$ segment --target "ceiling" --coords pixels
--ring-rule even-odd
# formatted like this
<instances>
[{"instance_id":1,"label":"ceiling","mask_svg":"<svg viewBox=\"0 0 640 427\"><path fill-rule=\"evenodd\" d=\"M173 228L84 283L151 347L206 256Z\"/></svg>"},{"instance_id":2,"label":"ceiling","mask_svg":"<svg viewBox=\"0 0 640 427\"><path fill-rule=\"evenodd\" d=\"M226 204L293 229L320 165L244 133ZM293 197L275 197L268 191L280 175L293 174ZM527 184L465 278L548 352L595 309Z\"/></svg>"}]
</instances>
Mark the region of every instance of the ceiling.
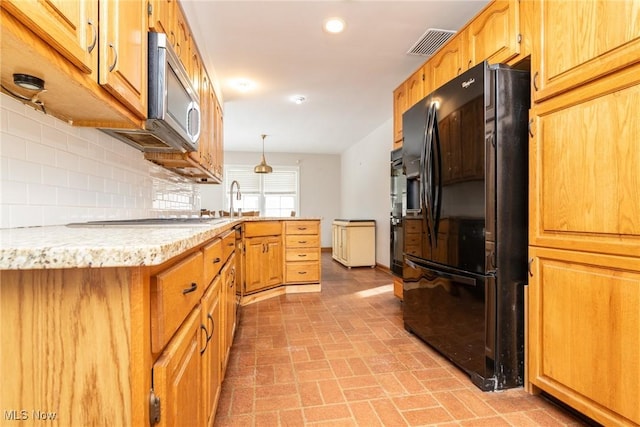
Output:
<instances>
[{"instance_id":1,"label":"ceiling","mask_svg":"<svg viewBox=\"0 0 640 427\"><path fill-rule=\"evenodd\" d=\"M406 53L428 28L459 30L489 1L484 0L406 1L355 1L307 1L183 0L182 4L207 69L214 70L223 96L225 151L261 151L262 145L261 134L267 134L264 151L271 152L339 154L392 118L393 90L428 58ZM341 17L346 23L345 31L338 35L324 32L322 26L324 19L335 16ZM253 90L243 93L232 87L230 81L244 77L256 83ZM299 105L291 101L293 95L303 95L307 100Z\"/></svg>"}]
</instances>

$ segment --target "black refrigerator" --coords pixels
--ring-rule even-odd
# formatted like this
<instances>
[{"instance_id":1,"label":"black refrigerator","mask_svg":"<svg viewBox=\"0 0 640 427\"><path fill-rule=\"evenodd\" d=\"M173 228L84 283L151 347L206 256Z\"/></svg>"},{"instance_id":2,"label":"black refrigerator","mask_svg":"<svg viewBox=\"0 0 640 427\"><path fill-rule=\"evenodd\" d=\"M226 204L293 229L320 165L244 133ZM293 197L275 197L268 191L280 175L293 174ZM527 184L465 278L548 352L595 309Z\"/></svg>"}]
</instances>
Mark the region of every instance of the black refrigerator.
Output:
<instances>
[{"instance_id":1,"label":"black refrigerator","mask_svg":"<svg viewBox=\"0 0 640 427\"><path fill-rule=\"evenodd\" d=\"M415 334L467 373L478 387L486 391L516 387L523 384L524 358L524 287L527 282L527 176L527 124L530 101L528 72L499 65L480 63L433 92L403 114L403 165L406 176L407 194L403 220L406 228L410 223L414 236L405 236L403 276L403 313L405 329Z\"/></svg>"}]
</instances>

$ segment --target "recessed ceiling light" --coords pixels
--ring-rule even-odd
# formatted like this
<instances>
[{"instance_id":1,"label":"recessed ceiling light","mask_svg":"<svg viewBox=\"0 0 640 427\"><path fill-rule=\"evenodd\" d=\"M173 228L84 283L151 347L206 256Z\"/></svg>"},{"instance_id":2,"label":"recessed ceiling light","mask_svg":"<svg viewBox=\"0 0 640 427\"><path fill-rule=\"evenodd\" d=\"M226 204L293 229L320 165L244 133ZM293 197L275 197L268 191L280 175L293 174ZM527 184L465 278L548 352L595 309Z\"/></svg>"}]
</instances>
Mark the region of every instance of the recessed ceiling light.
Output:
<instances>
[{"instance_id":1,"label":"recessed ceiling light","mask_svg":"<svg viewBox=\"0 0 640 427\"><path fill-rule=\"evenodd\" d=\"M255 82L245 78L239 78L231 81L230 83L232 87L241 92L247 92L255 88L256 86Z\"/></svg>"},{"instance_id":2,"label":"recessed ceiling light","mask_svg":"<svg viewBox=\"0 0 640 427\"><path fill-rule=\"evenodd\" d=\"M324 27L325 31L332 34L336 34L341 33L344 29L346 24L343 19L336 17L332 17L334 18L329 18L324 21Z\"/></svg>"},{"instance_id":3,"label":"recessed ceiling light","mask_svg":"<svg viewBox=\"0 0 640 427\"><path fill-rule=\"evenodd\" d=\"M290 100L299 105L306 101L306 97L301 95L295 95L290 98Z\"/></svg>"}]
</instances>

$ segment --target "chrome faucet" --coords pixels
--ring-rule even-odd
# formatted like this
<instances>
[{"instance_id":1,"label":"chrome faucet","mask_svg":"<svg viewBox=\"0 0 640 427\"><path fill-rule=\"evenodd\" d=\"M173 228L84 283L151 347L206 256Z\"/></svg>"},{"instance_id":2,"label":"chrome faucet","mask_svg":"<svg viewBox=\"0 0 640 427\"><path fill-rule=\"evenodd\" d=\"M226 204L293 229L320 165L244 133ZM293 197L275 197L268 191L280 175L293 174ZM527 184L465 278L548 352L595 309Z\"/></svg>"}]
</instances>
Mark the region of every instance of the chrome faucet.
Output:
<instances>
[{"instance_id":1,"label":"chrome faucet","mask_svg":"<svg viewBox=\"0 0 640 427\"><path fill-rule=\"evenodd\" d=\"M241 200L241 197L240 186L237 180L233 180L230 186L230 218L234 218L234 214L233 199L234 201L233 195L233 191L234 183L237 187L237 200Z\"/></svg>"}]
</instances>

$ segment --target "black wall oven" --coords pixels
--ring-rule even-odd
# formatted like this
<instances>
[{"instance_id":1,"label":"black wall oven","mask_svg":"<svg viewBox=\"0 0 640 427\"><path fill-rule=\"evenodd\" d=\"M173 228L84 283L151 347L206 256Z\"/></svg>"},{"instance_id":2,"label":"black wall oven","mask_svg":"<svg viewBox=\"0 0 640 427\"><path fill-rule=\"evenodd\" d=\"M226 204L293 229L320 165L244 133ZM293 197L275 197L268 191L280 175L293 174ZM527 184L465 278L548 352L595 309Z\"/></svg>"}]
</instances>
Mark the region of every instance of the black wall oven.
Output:
<instances>
[{"instance_id":1,"label":"black wall oven","mask_svg":"<svg viewBox=\"0 0 640 427\"><path fill-rule=\"evenodd\" d=\"M390 248L391 270L394 275L402 278L403 266L403 225L402 221L403 213L403 206L406 206L406 179L403 168L402 157L402 149L396 149L391 152L390 171L391 182L390 183L390 199L391 203L390 216Z\"/></svg>"}]
</instances>

